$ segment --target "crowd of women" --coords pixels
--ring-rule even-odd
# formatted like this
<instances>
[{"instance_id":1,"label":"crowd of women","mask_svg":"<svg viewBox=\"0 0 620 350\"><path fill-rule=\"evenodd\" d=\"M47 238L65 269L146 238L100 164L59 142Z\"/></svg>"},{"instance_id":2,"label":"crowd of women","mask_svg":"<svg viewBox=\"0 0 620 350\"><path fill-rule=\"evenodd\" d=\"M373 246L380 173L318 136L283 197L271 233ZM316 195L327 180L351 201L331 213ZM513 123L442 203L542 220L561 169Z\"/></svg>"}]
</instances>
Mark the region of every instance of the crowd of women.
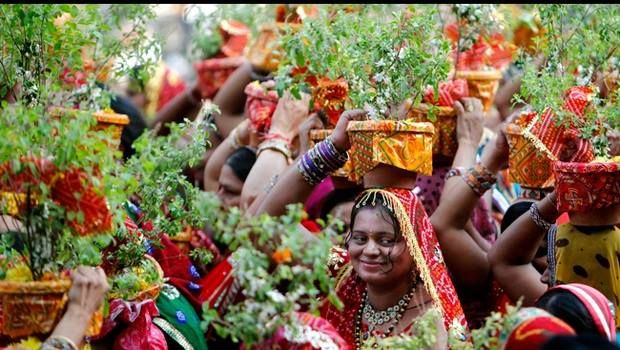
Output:
<instances>
[{"instance_id":1,"label":"crowd of women","mask_svg":"<svg viewBox=\"0 0 620 350\"><path fill-rule=\"evenodd\" d=\"M159 106L152 125L158 125L160 134L166 135L167 124L198 115L203 99L209 99L220 108L203 165L186 173L204 191L216 192L224 207L238 207L247 215L282 215L290 203L303 203L307 217L299 227L311 245L320 220L333 216L344 221L343 244L334 246L328 263L343 308L324 302L319 316L307 315L300 316L309 327L324 335L325 344L299 344L275 337L257 348L323 348L360 349L367 340L402 335L422 336L415 324L425 315L438 311L433 349L446 349L454 333L466 342L471 331L484 326L485 320L494 311L505 312L507 305L521 304L508 329L498 336L496 346L506 349L615 349L620 287L620 198L613 196L595 204L584 198L584 208L567 213L560 204L568 197L601 195L554 188L520 191L514 199L503 195L514 188L506 180L510 152L504 126L518 118L524 105L516 108L509 103L519 77L503 77L493 108L485 112L481 100L468 96L455 102L458 148L453 158L434 163L431 177L379 163L357 183L332 175L347 163L351 152L364 152L353 147L347 128L351 122L369 118L365 110L347 110L341 114L331 135L318 143L311 142L310 130L324 128L322 117L308 108L310 95L297 99L288 94L269 102L251 103L251 84L257 80L263 90L273 88L272 76L245 61L234 71L215 95L199 82L175 92L175 96ZM164 235L153 253L168 280L156 302L110 306L119 316L103 338L91 340L90 347L139 348L147 349L180 348L185 349L232 348L241 346L200 329L200 314L204 303L221 311L241 297L229 248L213 240L207 228L192 232L192 246L210 248L215 257L208 271L197 271L190 256ZM79 268L74 274L68 309L43 349L67 349L84 344L85 321L100 305L108 288L102 269ZM122 146L127 154L136 135L147 126L141 115L146 91L131 90L132 99L117 98L130 106L132 122L123 133ZM590 171L618 193L619 172L602 172L582 161L584 172ZM271 122L265 133L260 133L251 125L252 114L263 113L270 108ZM612 156L617 156L617 131L610 132ZM509 200L507 208L497 203ZM125 322L125 329L115 324Z\"/></svg>"}]
</instances>

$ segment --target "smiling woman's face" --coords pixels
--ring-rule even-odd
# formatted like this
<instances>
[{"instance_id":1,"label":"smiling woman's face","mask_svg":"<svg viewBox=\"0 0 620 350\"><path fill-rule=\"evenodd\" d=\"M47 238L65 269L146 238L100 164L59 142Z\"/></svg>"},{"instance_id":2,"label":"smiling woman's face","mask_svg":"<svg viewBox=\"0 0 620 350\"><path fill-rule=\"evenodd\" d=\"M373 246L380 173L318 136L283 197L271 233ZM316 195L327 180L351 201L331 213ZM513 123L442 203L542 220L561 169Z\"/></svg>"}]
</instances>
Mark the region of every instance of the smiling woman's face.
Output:
<instances>
[{"instance_id":1,"label":"smiling woman's face","mask_svg":"<svg viewBox=\"0 0 620 350\"><path fill-rule=\"evenodd\" d=\"M352 267L362 280L371 285L384 286L390 286L410 278L413 265L413 260L407 248L406 242L400 233L395 230L395 226L386 210L379 207L370 207L359 210L355 218L347 248L351 258Z\"/></svg>"}]
</instances>

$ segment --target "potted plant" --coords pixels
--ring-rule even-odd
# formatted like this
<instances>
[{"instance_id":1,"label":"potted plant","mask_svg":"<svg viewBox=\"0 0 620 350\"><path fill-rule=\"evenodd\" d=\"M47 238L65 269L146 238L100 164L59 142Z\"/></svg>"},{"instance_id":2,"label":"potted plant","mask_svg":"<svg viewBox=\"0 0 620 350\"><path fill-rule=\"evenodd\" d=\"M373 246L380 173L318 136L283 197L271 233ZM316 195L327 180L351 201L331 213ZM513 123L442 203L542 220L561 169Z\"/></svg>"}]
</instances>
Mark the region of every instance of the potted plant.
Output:
<instances>
[{"instance_id":1,"label":"potted plant","mask_svg":"<svg viewBox=\"0 0 620 350\"><path fill-rule=\"evenodd\" d=\"M146 22L154 17L153 6L139 5L111 5L104 7L100 5L61 5L47 4L40 6L29 6L21 4L3 6L1 40L4 44L0 57L2 61L0 95L11 101L25 101L31 106L57 107L87 110L98 113L94 116L99 122L98 128L111 128L114 139L129 120L126 116L113 113L110 109L110 92L102 88L101 83L114 83L127 76L132 62L143 67L138 74L147 75L151 67L152 59L148 54L157 51L156 42L146 36ZM123 30L123 25L128 25L129 30Z\"/></svg>"},{"instance_id":2,"label":"potted plant","mask_svg":"<svg viewBox=\"0 0 620 350\"><path fill-rule=\"evenodd\" d=\"M610 60L620 43L620 37L607 35L609 28L615 28L617 11L613 7L593 5L561 6L542 6L538 9L544 29L544 37L537 41L537 50L543 54L544 59L540 65L535 64L533 58L526 57L521 89L515 100L529 104L529 113L524 113L521 118L507 127L506 132L511 148L510 177L525 186L538 188L553 186L553 161L590 162L596 157L610 159L607 132L618 128L618 103L612 99L601 99L598 88L593 84L596 72L611 69ZM586 54L584 45L597 49ZM584 145L575 152L574 145ZM527 148L535 152L527 155Z\"/></svg>"},{"instance_id":3,"label":"potted plant","mask_svg":"<svg viewBox=\"0 0 620 350\"><path fill-rule=\"evenodd\" d=\"M380 164L391 165L405 170L431 174L431 140L433 129L432 125L407 121L397 121L396 107L410 96L416 105L421 101L427 84L437 86L438 82L446 77L449 69L448 44L436 29L436 8L429 7L414 16L406 12L389 15L381 12L366 16L349 15L342 11L318 21L308 23L308 28L298 40L308 47L299 46L294 57L298 66L307 65L307 71L318 77L324 76L332 80L343 78L348 83L348 94L345 104L346 108L364 108L371 120L349 123L349 132L352 142L350 154L353 171L350 178L355 181L361 181L362 176ZM300 84L293 84L291 90L294 96ZM301 74L298 79L308 77ZM404 153L406 157L395 156ZM393 151L381 152L388 149Z\"/></svg>"},{"instance_id":4,"label":"potted plant","mask_svg":"<svg viewBox=\"0 0 620 350\"><path fill-rule=\"evenodd\" d=\"M452 43L452 50L451 55L454 65L454 79L465 79L468 83L469 92L470 96L478 98L482 101L485 112L489 110L493 104L494 98L502 76L501 71L511 63L515 51L513 45L505 40L501 32L501 24L498 19L496 5L455 5L451 6L457 21L446 26L445 33Z\"/></svg>"},{"instance_id":5,"label":"potted plant","mask_svg":"<svg viewBox=\"0 0 620 350\"><path fill-rule=\"evenodd\" d=\"M265 6L250 4L219 4L215 10L207 14L199 10L193 23L192 48L191 54L195 60L194 66L199 75L199 79L203 91L206 91L208 96L214 96L227 79L245 60L243 56L250 38L256 33L257 19L261 17L257 12L265 12Z\"/></svg>"},{"instance_id":6,"label":"potted plant","mask_svg":"<svg viewBox=\"0 0 620 350\"><path fill-rule=\"evenodd\" d=\"M322 303L326 298L336 305L340 304L335 292L334 282L329 277L329 271L326 263L336 232L337 223L328 223L316 237L312 244L307 244L306 240L297 228L304 215L300 205L290 205L286 214L279 217L264 215L257 217L246 217L236 208L213 212L211 223L217 240L229 246L233 250L232 257L234 278L240 290L239 297L222 312L218 312L218 307L207 302L203 306L203 330L213 329L219 336L243 343L246 350L268 339L283 327L292 333L301 328L297 312L302 310L309 313L317 314ZM278 239L273 239L277 232Z\"/></svg>"},{"instance_id":7,"label":"potted plant","mask_svg":"<svg viewBox=\"0 0 620 350\"><path fill-rule=\"evenodd\" d=\"M27 107L20 103L9 105L3 103L0 125L0 189L12 202L3 201L0 205L3 213L11 215L19 223L9 227L9 232L3 233L2 250L6 255L7 268L0 281L1 316L0 333L13 338L36 334L43 335L51 331L61 315L70 285L68 270L79 265L95 266L101 263L100 250L110 242L109 234L121 219L114 211L123 195L115 189L113 177L119 172L118 153L105 152L107 134L93 131L88 139L82 136L95 122L89 113L79 113L72 120L52 118L42 107ZM102 321L101 312L93 320L91 335L97 333ZM58 133L55 137L49 137L53 129Z\"/></svg>"}]
</instances>

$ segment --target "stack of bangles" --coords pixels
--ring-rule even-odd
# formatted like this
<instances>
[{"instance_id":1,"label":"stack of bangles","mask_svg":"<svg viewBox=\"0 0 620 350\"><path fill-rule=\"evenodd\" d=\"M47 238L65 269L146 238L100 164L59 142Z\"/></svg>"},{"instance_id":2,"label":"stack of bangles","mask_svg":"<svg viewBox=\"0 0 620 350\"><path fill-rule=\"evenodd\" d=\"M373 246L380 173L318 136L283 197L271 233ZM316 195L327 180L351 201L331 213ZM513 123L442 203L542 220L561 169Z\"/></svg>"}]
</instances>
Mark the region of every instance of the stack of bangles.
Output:
<instances>
[{"instance_id":1,"label":"stack of bangles","mask_svg":"<svg viewBox=\"0 0 620 350\"><path fill-rule=\"evenodd\" d=\"M462 175L462 177L476 195L480 197L495 184L496 180L496 175L490 171L480 163L477 163L474 167L470 169Z\"/></svg>"},{"instance_id":2,"label":"stack of bangles","mask_svg":"<svg viewBox=\"0 0 620 350\"><path fill-rule=\"evenodd\" d=\"M305 180L309 185L313 186L319 183L331 173L342 167L348 159L347 153L338 151L332 142L331 137L327 137L326 139L316 145L302 156L297 165L299 171Z\"/></svg>"}]
</instances>

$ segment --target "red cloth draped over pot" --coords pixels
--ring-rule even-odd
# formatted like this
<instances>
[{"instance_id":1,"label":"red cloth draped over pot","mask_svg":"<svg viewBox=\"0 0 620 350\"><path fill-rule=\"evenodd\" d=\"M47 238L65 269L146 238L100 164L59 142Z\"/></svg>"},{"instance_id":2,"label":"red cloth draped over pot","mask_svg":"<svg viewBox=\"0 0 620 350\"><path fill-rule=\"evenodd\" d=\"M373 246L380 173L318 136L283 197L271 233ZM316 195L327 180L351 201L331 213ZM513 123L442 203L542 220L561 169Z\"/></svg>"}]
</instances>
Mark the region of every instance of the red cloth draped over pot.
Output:
<instances>
[{"instance_id":1,"label":"red cloth draped over pot","mask_svg":"<svg viewBox=\"0 0 620 350\"><path fill-rule=\"evenodd\" d=\"M424 102L439 106L449 107L453 107L455 101L457 101L464 97L470 96L469 95L468 85L466 79L458 79L446 82L440 82L438 88L439 98L434 98L434 89L429 86L426 90L423 98Z\"/></svg>"},{"instance_id":2,"label":"red cloth draped over pot","mask_svg":"<svg viewBox=\"0 0 620 350\"><path fill-rule=\"evenodd\" d=\"M115 350L167 350L168 348L164 334L157 326L151 322L154 317L159 316L159 312L154 301L149 299L138 303L125 301L118 299L114 299L110 305L110 313L104 322L101 332L95 339L102 339L117 328L121 329L119 334L115 337L113 348Z\"/></svg>"},{"instance_id":3,"label":"red cloth draped over pot","mask_svg":"<svg viewBox=\"0 0 620 350\"><path fill-rule=\"evenodd\" d=\"M194 63L194 67L197 73L201 93L203 98L213 98L229 77L236 69L242 65L245 60L243 57L234 56L234 57L213 58Z\"/></svg>"},{"instance_id":4,"label":"red cloth draped over pot","mask_svg":"<svg viewBox=\"0 0 620 350\"><path fill-rule=\"evenodd\" d=\"M616 204L620 203L620 163L614 162L603 163L601 162L583 163L567 162L556 162L554 165L554 172L556 184L557 202L559 212L570 211L582 212L609 207Z\"/></svg>"},{"instance_id":5,"label":"red cloth draped over pot","mask_svg":"<svg viewBox=\"0 0 620 350\"><path fill-rule=\"evenodd\" d=\"M252 129L260 133L267 133L271 125L271 119L276 108L279 99L276 91L265 87L257 81L253 81L247 85L244 90L247 96L245 108Z\"/></svg>"}]
</instances>

